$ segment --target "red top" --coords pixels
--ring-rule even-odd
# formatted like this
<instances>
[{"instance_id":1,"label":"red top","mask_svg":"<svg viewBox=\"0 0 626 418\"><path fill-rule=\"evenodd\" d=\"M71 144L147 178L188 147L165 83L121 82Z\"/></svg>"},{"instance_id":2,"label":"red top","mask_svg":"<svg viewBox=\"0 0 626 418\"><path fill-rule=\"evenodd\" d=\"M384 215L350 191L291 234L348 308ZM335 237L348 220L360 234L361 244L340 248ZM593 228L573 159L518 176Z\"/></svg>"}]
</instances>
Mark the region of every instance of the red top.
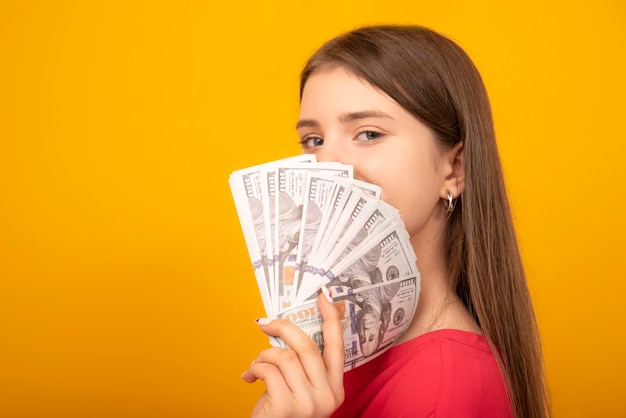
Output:
<instances>
[{"instance_id":1,"label":"red top","mask_svg":"<svg viewBox=\"0 0 626 418\"><path fill-rule=\"evenodd\" d=\"M513 417L503 378L485 337L471 332L449 329L445 329L424 334L392 348L371 361L345 373L344 377L345 401L332 417L396 418L400 417L467 418L490 418Z\"/></svg>"}]
</instances>

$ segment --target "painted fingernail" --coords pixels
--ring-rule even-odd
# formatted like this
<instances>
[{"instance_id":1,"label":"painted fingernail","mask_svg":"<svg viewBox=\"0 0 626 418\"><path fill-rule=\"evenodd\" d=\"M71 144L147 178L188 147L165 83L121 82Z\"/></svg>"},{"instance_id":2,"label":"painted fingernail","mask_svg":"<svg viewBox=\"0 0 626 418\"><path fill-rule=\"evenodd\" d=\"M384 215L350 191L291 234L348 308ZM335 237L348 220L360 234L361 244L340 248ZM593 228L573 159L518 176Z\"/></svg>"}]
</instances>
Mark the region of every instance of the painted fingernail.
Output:
<instances>
[{"instance_id":1,"label":"painted fingernail","mask_svg":"<svg viewBox=\"0 0 626 418\"><path fill-rule=\"evenodd\" d=\"M254 321L259 325L267 325L272 322L272 319L268 318L258 318Z\"/></svg>"},{"instance_id":2,"label":"painted fingernail","mask_svg":"<svg viewBox=\"0 0 626 418\"><path fill-rule=\"evenodd\" d=\"M329 303L333 303L332 294L330 290L324 285L322 285L321 288L322 293L323 293L325 298Z\"/></svg>"}]
</instances>

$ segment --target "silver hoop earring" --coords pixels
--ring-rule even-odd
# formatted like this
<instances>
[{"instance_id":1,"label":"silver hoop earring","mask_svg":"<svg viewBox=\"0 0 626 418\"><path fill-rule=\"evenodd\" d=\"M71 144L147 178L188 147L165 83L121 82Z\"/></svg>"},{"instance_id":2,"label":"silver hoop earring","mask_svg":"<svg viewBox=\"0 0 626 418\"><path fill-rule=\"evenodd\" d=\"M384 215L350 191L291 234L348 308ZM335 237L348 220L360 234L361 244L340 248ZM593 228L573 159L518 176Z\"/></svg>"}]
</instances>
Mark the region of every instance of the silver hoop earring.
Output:
<instances>
[{"instance_id":1,"label":"silver hoop earring","mask_svg":"<svg viewBox=\"0 0 626 418\"><path fill-rule=\"evenodd\" d=\"M453 212L455 206L455 202L450 191L446 189L447 196L447 200L444 200L444 205L446 209L446 213L448 213L449 214Z\"/></svg>"}]
</instances>

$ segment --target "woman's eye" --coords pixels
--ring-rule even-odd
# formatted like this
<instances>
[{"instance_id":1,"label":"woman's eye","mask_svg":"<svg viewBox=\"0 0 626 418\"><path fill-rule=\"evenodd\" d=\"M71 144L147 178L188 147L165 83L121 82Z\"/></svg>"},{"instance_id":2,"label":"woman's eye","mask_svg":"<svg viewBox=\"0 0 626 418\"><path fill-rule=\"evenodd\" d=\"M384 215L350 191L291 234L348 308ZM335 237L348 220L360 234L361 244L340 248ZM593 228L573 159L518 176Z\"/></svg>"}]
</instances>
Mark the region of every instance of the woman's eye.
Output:
<instances>
[{"instance_id":1,"label":"woman's eye","mask_svg":"<svg viewBox=\"0 0 626 418\"><path fill-rule=\"evenodd\" d=\"M319 137L309 137L301 140L301 145L306 148L318 147L319 146L323 145L324 141L324 139Z\"/></svg>"},{"instance_id":2,"label":"woman's eye","mask_svg":"<svg viewBox=\"0 0 626 418\"><path fill-rule=\"evenodd\" d=\"M365 131L360 133L359 133L356 138L360 141L366 142L370 141L374 141L381 138L382 134L378 132L372 131Z\"/></svg>"}]
</instances>

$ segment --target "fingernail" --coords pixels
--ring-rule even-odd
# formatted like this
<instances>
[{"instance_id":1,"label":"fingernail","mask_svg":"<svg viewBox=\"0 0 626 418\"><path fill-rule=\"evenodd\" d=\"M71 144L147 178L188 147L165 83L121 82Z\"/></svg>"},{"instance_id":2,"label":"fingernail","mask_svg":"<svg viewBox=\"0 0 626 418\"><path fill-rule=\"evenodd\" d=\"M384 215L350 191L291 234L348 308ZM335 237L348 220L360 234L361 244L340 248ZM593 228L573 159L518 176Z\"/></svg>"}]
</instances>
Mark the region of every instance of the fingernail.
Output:
<instances>
[{"instance_id":1,"label":"fingernail","mask_svg":"<svg viewBox=\"0 0 626 418\"><path fill-rule=\"evenodd\" d=\"M322 285L321 288L322 293L323 293L325 298L329 303L333 303L332 294L330 290L324 285Z\"/></svg>"},{"instance_id":2,"label":"fingernail","mask_svg":"<svg viewBox=\"0 0 626 418\"><path fill-rule=\"evenodd\" d=\"M258 318L254 321L259 325L267 325L272 322L272 319L268 318Z\"/></svg>"}]
</instances>

